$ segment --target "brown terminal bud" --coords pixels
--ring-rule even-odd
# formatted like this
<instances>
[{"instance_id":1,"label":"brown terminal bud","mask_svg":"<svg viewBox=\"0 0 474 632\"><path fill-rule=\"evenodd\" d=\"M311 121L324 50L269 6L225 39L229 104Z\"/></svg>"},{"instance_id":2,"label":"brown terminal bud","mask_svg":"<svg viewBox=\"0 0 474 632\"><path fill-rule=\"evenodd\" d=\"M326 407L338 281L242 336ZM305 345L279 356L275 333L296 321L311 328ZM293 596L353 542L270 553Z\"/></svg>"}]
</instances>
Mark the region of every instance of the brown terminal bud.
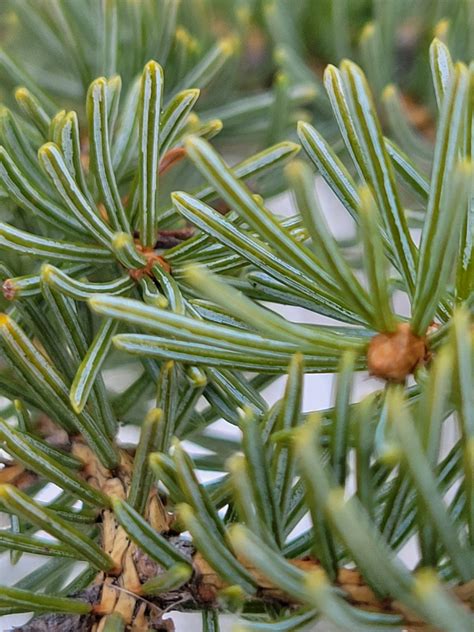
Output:
<instances>
[{"instance_id":1,"label":"brown terminal bud","mask_svg":"<svg viewBox=\"0 0 474 632\"><path fill-rule=\"evenodd\" d=\"M427 356L426 338L417 336L412 332L408 323L400 323L394 332L377 334L370 341L367 354L368 370L371 375L395 382L403 382L408 375L414 372L417 367L424 363Z\"/></svg>"}]
</instances>

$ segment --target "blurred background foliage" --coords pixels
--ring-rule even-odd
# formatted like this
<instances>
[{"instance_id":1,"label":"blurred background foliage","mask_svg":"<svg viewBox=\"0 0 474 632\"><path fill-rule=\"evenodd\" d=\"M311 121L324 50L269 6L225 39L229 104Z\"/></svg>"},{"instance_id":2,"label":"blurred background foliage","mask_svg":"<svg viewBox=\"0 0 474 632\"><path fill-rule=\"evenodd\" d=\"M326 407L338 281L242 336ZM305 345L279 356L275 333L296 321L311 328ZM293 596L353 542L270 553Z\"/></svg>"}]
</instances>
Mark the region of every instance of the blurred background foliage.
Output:
<instances>
[{"instance_id":1,"label":"blurred background foliage","mask_svg":"<svg viewBox=\"0 0 474 632\"><path fill-rule=\"evenodd\" d=\"M213 51L214 57L213 80L207 87L199 105L200 109L218 108L222 118L222 104L228 105L230 118L223 130L230 134L238 124L241 133L254 133L254 119L237 118L235 101L271 89L281 101L291 99L294 85L311 85L316 92L312 107L312 116L321 118L328 110L320 80L325 65L348 57L362 65L378 98L390 80L400 87L404 100L422 102L432 109L434 97L426 70L429 43L435 35L447 44L454 59L468 61L474 56L474 3L470 0L301 0L291 3L286 0L133 0L5 0L1 5L1 40L2 100L11 98L11 92L25 73L56 105L81 108L88 86L97 76L119 74L126 89L150 58L156 59L167 71L169 92L184 81L185 73L200 63Z\"/></svg>"}]
</instances>

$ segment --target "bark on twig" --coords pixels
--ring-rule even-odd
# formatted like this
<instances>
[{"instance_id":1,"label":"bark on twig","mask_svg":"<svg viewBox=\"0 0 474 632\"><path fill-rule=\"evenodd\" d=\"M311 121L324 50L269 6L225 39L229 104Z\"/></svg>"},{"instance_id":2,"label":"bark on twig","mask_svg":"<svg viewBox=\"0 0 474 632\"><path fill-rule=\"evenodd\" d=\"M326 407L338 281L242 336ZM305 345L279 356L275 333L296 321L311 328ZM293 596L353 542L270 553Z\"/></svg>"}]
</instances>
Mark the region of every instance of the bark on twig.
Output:
<instances>
[{"instance_id":1,"label":"bark on twig","mask_svg":"<svg viewBox=\"0 0 474 632\"><path fill-rule=\"evenodd\" d=\"M112 574L98 573L93 586L77 596L89 602L93 607L92 613L86 616L44 615L17 629L20 632L102 632L106 614L119 613L124 620L129 631L144 632L148 630L173 630L172 622L163 620L163 615L171 610L199 611L219 607L219 594L226 584L187 539L170 533L173 516L167 512L155 490L150 496L145 516L153 528L167 537L172 544L188 557L194 571L190 581L178 590L151 597L141 595L141 586L148 580L164 572L160 566L150 559L131 541L110 510L102 511L102 547L116 563ZM361 609L402 615L405 623L403 629L409 632L435 632L435 628L424 623L419 617L396 600L380 600L367 585L358 571L344 568L339 571L337 583L344 593L348 602ZM100 465L91 449L80 440L75 440L72 445L72 453L84 462L83 476L92 485L110 495L125 498L130 485L133 462L131 454L125 450L121 451L121 463L114 473ZM254 576L258 587L255 597L259 603L271 605L277 610L295 608L299 605L296 600L271 584L260 572L245 560L240 560ZM468 609L474 610L474 580L452 589L452 595ZM292 561L296 567L307 572L315 570L318 566L318 561L309 558Z\"/></svg>"}]
</instances>

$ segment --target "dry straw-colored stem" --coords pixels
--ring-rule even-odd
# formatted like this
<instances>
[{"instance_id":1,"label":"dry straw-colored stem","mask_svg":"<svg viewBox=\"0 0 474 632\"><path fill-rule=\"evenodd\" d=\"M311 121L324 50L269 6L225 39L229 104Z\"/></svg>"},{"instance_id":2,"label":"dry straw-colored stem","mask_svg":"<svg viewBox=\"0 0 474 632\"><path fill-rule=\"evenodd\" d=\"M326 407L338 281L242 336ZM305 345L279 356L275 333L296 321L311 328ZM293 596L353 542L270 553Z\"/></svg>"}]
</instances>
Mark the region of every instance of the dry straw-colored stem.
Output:
<instances>
[{"instance_id":1,"label":"dry straw-colored stem","mask_svg":"<svg viewBox=\"0 0 474 632\"><path fill-rule=\"evenodd\" d=\"M150 629L172 630L170 623L162 620L162 614L170 609L180 609L181 603L188 608L200 610L211 607L218 607L218 594L226 585L199 552L193 552L192 559L194 572L190 581L179 590L146 599L141 595L141 584L162 572L158 565L146 557L134 543L130 541L124 530L116 521L112 511L104 510L101 515L102 529L102 546L115 562L115 567L109 574L99 573L95 581L97 598L93 605L93 615L87 615L87 623L79 617L61 618L62 624L67 621L71 632L88 629L94 632L101 632L105 624L105 616L114 613L120 614L129 628L136 632L144 632ZM393 600L380 600L366 584L357 570L343 568L338 573L337 584L344 592L349 603L361 609L402 615L405 623L403 629L409 632L435 632L436 628L428 625L401 603ZM130 485L134 457L127 451L122 449L120 465L115 472L109 471L100 464L91 449L80 440L74 440L71 452L85 463L83 475L88 482L111 496L125 498ZM242 560L246 567L254 576L258 585L257 596L260 601L283 607L298 607L298 602L273 585L252 565ZM168 533L174 517L166 509L158 495L152 491L147 505L146 516L151 525L161 533ZM469 609L474 610L474 581L452 588L452 594ZM317 560L309 559L293 560L294 565L304 571L310 572L318 566ZM39 617L50 630L55 630L55 618ZM28 632L47 628L42 627L32 628L28 625L18 629ZM16 466L12 464L9 469L13 471ZM189 542L183 540L183 544L189 546Z\"/></svg>"}]
</instances>

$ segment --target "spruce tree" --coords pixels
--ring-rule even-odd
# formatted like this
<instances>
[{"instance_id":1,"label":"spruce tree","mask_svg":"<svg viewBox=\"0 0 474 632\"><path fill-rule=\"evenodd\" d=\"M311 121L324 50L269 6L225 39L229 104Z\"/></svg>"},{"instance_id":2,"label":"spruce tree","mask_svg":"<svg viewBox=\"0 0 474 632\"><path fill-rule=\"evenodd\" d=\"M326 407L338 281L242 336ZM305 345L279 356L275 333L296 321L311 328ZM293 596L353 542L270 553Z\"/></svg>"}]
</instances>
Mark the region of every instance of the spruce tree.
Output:
<instances>
[{"instance_id":1,"label":"spruce tree","mask_svg":"<svg viewBox=\"0 0 474 632\"><path fill-rule=\"evenodd\" d=\"M171 610L201 613L204 632L219 630L219 614L234 612L239 632L311 629L321 618L342 630L434 630L468 632L473 629L474 557L473 133L474 117L473 6L471 2L320 1L314 1L196 0L12 0L2 6L0 146L0 268L3 293L0 332L1 447L0 508L8 527L0 529L0 547L15 564L24 553L42 557L44 563L13 585L1 580L0 615L34 613L22 630L164 630L173 625L162 617ZM313 184L317 174L335 194L354 227L354 239L335 238ZM325 410L303 412L304 375L334 373L333 405ZM357 402L353 396L355 375L363 370L378 378L378 389ZM283 217L268 209L268 198L284 190L292 191L293 213ZM291 321L279 313L288 305L325 317L319 325ZM280 376L287 376L280 400L270 407L263 391ZM412 569L402 562L398 553L411 540L420 552ZM136 425L138 440L128 445L120 430L126 424ZM215 432L216 421L238 429L238 439ZM406 316L394 307L396 293L410 305ZM446 451L446 428L455 429L455 439ZM202 471L215 472L210 482L202 482Z\"/></svg>"}]
</instances>

